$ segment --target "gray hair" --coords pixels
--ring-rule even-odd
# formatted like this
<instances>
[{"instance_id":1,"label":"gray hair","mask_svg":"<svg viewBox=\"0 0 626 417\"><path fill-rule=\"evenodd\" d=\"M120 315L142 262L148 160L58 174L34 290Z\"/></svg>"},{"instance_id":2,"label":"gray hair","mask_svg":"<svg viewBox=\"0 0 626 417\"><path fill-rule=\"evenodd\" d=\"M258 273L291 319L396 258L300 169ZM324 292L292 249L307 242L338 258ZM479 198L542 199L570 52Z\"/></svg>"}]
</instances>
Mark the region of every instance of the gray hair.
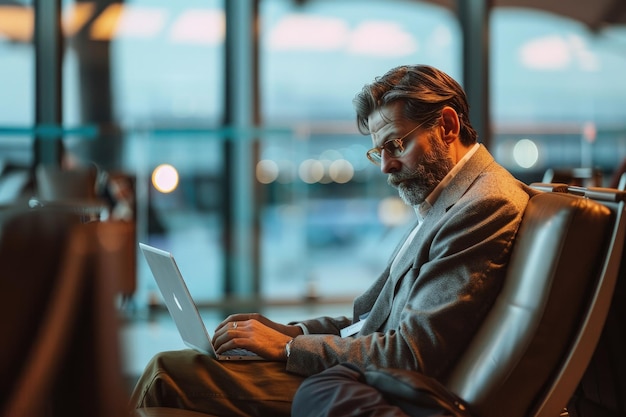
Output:
<instances>
[{"instance_id":1,"label":"gray hair","mask_svg":"<svg viewBox=\"0 0 626 417\"><path fill-rule=\"evenodd\" d=\"M477 134L469 120L469 107L466 95L463 89L455 80L445 73L433 67L424 65L408 65L395 67L382 76L375 78L374 82L365 85L352 101L356 111L357 127L362 134L369 134L368 118L374 110L397 101L402 101L404 105L403 115L408 119L419 123L434 124L440 114L441 109L446 106L453 108L459 116L461 128L460 133L461 143L468 146L477 142Z\"/></svg>"}]
</instances>

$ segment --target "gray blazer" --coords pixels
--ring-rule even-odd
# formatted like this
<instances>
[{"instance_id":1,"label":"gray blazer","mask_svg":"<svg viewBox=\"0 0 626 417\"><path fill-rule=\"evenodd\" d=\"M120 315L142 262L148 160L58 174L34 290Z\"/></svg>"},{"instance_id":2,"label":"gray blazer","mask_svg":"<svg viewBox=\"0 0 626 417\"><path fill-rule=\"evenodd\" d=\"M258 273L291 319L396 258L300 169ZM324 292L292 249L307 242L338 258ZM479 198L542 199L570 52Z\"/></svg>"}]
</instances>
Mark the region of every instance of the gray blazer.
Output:
<instances>
[{"instance_id":1,"label":"gray blazer","mask_svg":"<svg viewBox=\"0 0 626 417\"><path fill-rule=\"evenodd\" d=\"M357 319L366 313L370 312L360 332L351 337L340 338L340 329L354 322L346 317L323 317L303 322L311 334L294 338L286 370L302 375L312 375L338 363L349 362L363 368L374 366L419 370L428 375L445 378L479 326L500 290L514 239L529 197L537 192L517 180L494 160L482 145L443 191L427 215L416 236L392 273L390 264L404 241L400 242L384 271L368 290L354 300L353 317Z\"/></svg>"}]
</instances>

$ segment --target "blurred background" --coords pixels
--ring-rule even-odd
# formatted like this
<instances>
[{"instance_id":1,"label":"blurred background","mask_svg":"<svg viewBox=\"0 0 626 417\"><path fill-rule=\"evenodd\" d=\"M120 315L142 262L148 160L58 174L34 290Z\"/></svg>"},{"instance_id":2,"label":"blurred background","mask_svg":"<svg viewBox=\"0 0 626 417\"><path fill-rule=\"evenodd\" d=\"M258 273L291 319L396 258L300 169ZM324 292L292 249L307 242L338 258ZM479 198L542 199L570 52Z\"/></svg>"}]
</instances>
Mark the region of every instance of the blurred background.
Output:
<instances>
[{"instance_id":1,"label":"blurred background","mask_svg":"<svg viewBox=\"0 0 626 417\"><path fill-rule=\"evenodd\" d=\"M626 9L623 1L371 0L39 0L0 0L0 204L67 204L67 196L53 190L54 168L64 172L90 171L89 191L70 199L88 201L100 219L126 223L130 249L124 267L120 306L124 313L129 373L137 374L154 351L181 345L173 327L155 327L152 314L162 303L144 259L137 254L137 241L171 250L210 328L232 311L262 311L277 319L322 313L350 314L349 302L375 280L412 216L365 154L372 141L357 133L351 99L363 86L396 65L421 63L436 66L457 79L468 91L473 122L483 142L499 162L525 183L538 182L566 172L589 185L612 185L626 156Z\"/></svg>"}]
</instances>

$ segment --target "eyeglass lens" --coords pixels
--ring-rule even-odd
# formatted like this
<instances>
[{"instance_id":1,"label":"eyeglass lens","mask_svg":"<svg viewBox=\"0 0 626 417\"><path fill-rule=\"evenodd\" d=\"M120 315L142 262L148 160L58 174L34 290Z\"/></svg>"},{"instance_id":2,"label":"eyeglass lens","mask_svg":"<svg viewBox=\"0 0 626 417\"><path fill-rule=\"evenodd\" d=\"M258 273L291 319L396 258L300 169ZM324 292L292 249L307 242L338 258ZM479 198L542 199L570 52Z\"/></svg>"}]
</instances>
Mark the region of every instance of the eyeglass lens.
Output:
<instances>
[{"instance_id":1,"label":"eyeglass lens","mask_svg":"<svg viewBox=\"0 0 626 417\"><path fill-rule=\"evenodd\" d=\"M386 142L380 147L374 148L369 150L367 154L369 159L376 163L380 163L382 159L382 151L383 149L386 153L395 158L400 157L403 151L404 151L404 147L401 139L394 139Z\"/></svg>"}]
</instances>

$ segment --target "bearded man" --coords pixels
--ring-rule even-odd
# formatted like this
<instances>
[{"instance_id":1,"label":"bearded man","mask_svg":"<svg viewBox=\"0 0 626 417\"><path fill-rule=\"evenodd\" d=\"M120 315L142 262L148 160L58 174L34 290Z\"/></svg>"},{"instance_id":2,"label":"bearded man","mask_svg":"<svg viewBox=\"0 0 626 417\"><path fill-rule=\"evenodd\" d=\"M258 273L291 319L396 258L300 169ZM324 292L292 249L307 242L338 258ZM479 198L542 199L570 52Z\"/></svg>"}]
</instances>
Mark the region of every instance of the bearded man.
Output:
<instances>
[{"instance_id":1,"label":"bearded man","mask_svg":"<svg viewBox=\"0 0 626 417\"><path fill-rule=\"evenodd\" d=\"M221 416L289 416L294 394L304 378L344 362L363 370L369 366L411 369L442 380L446 377L486 315L501 288L514 239L529 197L536 192L517 180L494 160L485 147L477 142L477 134L470 124L467 98L461 86L447 74L430 66L414 65L394 68L364 87L354 100L359 131L371 136L373 147L365 156L379 167L405 203L414 208L416 220L392 255L387 266L367 291L355 299L352 317L324 317L286 324L276 323L259 314L234 314L225 319L215 331L213 342L219 354L233 348L246 348L265 358L262 362L223 362L191 350L160 353L149 363L134 392L133 402L136 407L165 406L190 409Z\"/></svg>"}]
</instances>

